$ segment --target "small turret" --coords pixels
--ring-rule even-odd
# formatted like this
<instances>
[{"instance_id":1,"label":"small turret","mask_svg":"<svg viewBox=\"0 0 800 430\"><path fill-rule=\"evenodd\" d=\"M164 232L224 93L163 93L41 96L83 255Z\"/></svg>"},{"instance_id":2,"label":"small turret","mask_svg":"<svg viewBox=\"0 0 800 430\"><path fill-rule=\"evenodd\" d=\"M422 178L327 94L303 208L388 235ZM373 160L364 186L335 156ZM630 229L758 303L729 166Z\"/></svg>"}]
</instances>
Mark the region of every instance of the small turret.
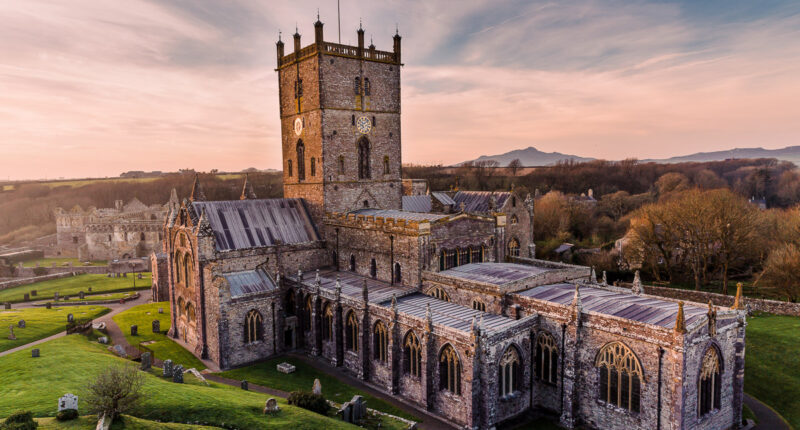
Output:
<instances>
[{"instance_id":1,"label":"small turret","mask_svg":"<svg viewBox=\"0 0 800 430\"><path fill-rule=\"evenodd\" d=\"M190 196L189 200L193 202L196 201L205 201L206 197L204 193L203 188L199 180L199 175L195 174Z\"/></svg>"},{"instance_id":2,"label":"small turret","mask_svg":"<svg viewBox=\"0 0 800 430\"><path fill-rule=\"evenodd\" d=\"M640 273L638 269L635 273L635 275L633 283L631 290L633 294L637 294L638 295L642 293L642 286L641 282Z\"/></svg>"},{"instance_id":3,"label":"small turret","mask_svg":"<svg viewBox=\"0 0 800 430\"><path fill-rule=\"evenodd\" d=\"M740 281L738 284L737 282L737 289L734 302L732 309L737 310L742 310L742 289L743 285Z\"/></svg>"},{"instance_id":4,"label":"small turret","mask_svg":"<svg viewBox=\"0 0 800 430\"><path fill-rule=\"evenodd\" d=\"M396 33L393 37L393 49L396 63L400 64L401 62L401 37L399 34L399 29L396 29Z\"/></svg>"},{"instance_id":5,"label":"small turret","mask_svg":"<svg viewBox=\"0 0 800 430\"><path fill-rule=\"evenodd\" d=\"M364 31L362 27L361 22L357 31L358 43L358 56L361 57L363 56L364 46Z\"/></svg>"},{"instance_id":6,"label":"small turret","mask_svg":"<svg viewBox=\"0 0 800 430\"><path fill-rule=\"evenodd\" d=\"M281 39L281 35L279 31L279 38L277 42L276 41L277 61L277 65L280 66L280 62L284 55L284 44L282 40Z\"/></svg>"},{"instance_id":7,"label":"small turret","mask_svg":"<svg viewBox=\"0 0 800 430\"><path fill-rule=\"evenodd\" d=\"M322 45L323 41L323 26L324 24L320 21L319 12L317 14L317 20L314 24L315 32L315 44L320 45Z\"/></svg>"},{"instance_id":8,"label":"small turret","mask_svg":"<svg viewBox=\"0 0 800 430\"><path fill-rule=\"evenodd\" d=\"M593 284L597 284L597 278L595 268L594 266L591 267L590 276L590 283Z\"/></svg>"},{"instance_id":9,"label":"small turret","mask_svg":"<svg viewBox=\"0 0 800 430\"><path fill-rule=\"evenodd\" d=\"M674 331L677 333L686 333L685 319L684 314L684 304L681 300L678 304L678 309Z\"/></svg>"},{"instance_id":10,"label":"small turret","mask_svg":"<svg viewBox=\"0 0 800 430\"><path fill-rule=\"evenodd\" d=\"M294 53L295 51L297 57L299 58L299 52L301 49L301 34L300 36L299 31L296 27L296 31L293 36L294 40Z\"/></svg>"}]
</instances>

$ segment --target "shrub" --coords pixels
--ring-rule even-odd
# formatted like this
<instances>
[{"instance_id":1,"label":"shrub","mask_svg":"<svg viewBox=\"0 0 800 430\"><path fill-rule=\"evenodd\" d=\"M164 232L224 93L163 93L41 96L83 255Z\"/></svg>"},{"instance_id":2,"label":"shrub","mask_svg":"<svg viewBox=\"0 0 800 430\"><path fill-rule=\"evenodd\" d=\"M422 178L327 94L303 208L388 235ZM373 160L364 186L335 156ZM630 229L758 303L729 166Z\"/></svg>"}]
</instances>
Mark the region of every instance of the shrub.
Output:
<instances>
[{"instance_id":1,"label":"shrub","mask_svg":"<svg viewBox=\"0 0 800 430\"><path fill-rule=\"evenodd\" d=\"M59 421L67 421L75 419L78 417L78 411L75 409L65 409L63 410L58 412L55 418Z\"/></svg>"},{"instance_id":2,"label":"shrub","mask_svg":"<svg viewBox=\"0 0 800 430\"><path fill-rule=\"evenodd\" d=\"M36 429L39 424L34 421L32 412L28 411L18 411L8 417L0 427L0 429L6 430L25 430Z\"/></svg>"},{"instance_id":3,"label":"shrub","mask_svg":"<svg viewBox=\"0 0 800 430\"><path fill-rule=\"evenodd\" d=\"M287 400L289 404L303 408L323 415L327 415L330 407L323 395L319 394L314 394L309 392L299 391L291 392Z\"/></svg>"}]
</instances>

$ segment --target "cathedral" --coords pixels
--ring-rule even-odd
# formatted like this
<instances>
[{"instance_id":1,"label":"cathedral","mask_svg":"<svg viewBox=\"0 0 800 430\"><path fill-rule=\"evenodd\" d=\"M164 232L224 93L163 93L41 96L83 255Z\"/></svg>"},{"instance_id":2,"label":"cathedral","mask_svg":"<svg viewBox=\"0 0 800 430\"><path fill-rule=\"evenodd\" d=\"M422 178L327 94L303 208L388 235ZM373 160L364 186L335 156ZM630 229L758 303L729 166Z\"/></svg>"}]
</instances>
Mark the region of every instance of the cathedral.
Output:
<instances>
[{"instance_id":1,"label":"cathedral","mask_svg":"<svg viewBox=\"0 0 800 430\"><path fill-rule=\"evenodd\" d=\"M364 45L364 29L357 29L357 47L324 41L322 22L316 20L313 43L303 47L298 33L289 51L279 39L277 49L284 199L258 199L246 178L239 201L208 201L196 179L190 197L168 213L163 229L166 261L158 278L167 281L172 319L170 335L182 339L194 354L229 370L293 350L323 360L412 406L441 416L458 428L487 429L530 413L552 416L563 426L605 429L723 429L740 427L743 397L745 314L738 304L725 308L646 295L636 283L632 289L610 286L590 268L535 259L533 240L534 204L530 196L514 192L419 192L418 182L401 179L401 36L395 33L391 52Z\"/></svg>"}]
</instances>

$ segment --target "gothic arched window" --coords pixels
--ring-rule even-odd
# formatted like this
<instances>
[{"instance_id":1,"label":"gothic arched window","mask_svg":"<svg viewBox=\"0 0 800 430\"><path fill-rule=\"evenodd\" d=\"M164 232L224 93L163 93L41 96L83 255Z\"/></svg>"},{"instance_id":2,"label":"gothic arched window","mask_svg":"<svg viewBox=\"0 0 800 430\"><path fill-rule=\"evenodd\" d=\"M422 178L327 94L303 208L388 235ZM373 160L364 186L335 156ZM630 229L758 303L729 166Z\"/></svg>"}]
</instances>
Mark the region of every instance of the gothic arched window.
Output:
<instances>
[{"instance_id":1,"label":"gothic arched window","mask_svg":"<svg viewBox=\"0 0 800 430\"><path fill-rule=\"evenodd\" d=\"M377 274L377 270L376 261L373 257L373 259L371 259L370 268L370 276L373 278L375 278Z\"/></svg>"},{"instance_id":2,"label":"gothic arched window","mask_svg":"<svg viewBox=\"0 0 800 430\"><path fill-rule=\"evenodd\" d=\"M429 295L438 299L450 302L450 300L449 296L442 288L438 287L437 287L430 290Z\"/></svg>"},{"instance_id":3,"label":"gothic arched window","mask_svg":"<svg viewBox=\"0 0 800 430\"><path fill-rule=\"evenodd\" d=\"M244 342L248 344L262 340L263 336L263 320L261 314L255 310L250 310L246 316L245 321Z\"/></svg>"},{"instance_id":4,"label":"gothic arched window","mask_svg":"<svg viewBox=\"0 0 800 430\"><path fill-rule=\"evenodd\" d=\"M458 258L457 263L457 265L462 265L470 263L470 253L468 249L466 248L458 248L457 253Z\"/></svg>"},{"instance_id":5,"label":"gothic arched window","mask_svg":"<svg viewBox=\"0 0 800 430\"><path fill-rule=\"evenodd\" d=\"M509 256L518 257L520 254L520 248L519 241L515 238L514 238L509 241L508 246L508 254Z\"/></svg>"},{"instance_id":6,"label":"gothic arched window","mask_svg":"<svg viewBox=\"0 0 800 430\"><path fill-rule=\"evenodd\" d=\"M143 241L146 239L145 234L146 233L142 232L140 234L140 240Z\"/></svg>"},{"instance_id":7,"label":"gothic arched window","mask_svg":"<svg viewBox=\"0 0 800 430\"><path fill-rule=\"evenodd\" d=\"M383 164L384 175L386 175L390 173L390 168L389 157L384 155Z\"/></svg>"},{"instance_id":8,"label":"gothic arched window","mask_svg":"<svg viewBox=\"0 0 800 430\"><path fill-rule=\"evenodd\" d=\"M350 271L356 272L356 260L354 255L351 255L350 258Z\"/></svg>"},{"instance_id":9,"label":"gothic arched window","mask_svg":"<svg viewBox=\"0 0 800 430\"><path fill-rule=\"evenodd\" d=\"M451 345L447 344L443 348L439 356L439 383L440 390L446 390L457 395L461 395L461 370L459 358L455 350Z\"/></svg>"},{"instance_id":10,"label":"gothic arched window","mask_svg":"<svg viewBox=\"0 0 800 430\"><path fill-rule=\"evenodd\" d=\"M354 352L358 352L359 348L358 334L359 326L357 318L355 312L351 311L347 315L345 330L345 345L346 349Z\"/></svg>"},{"instance_id":11,"label":"gothic arched window","mask_svg":"<svg viewBox=\"0 0 800 430\"><path fill-rule=\"evenodd\" d=\"M316 161L315 157L311 157L310 162L310 172L311 176L315 176L316 172Z\"/></svg>"},{"instance_id":12,"label":"gothic arched window","mask_svg":"<svg viewBox=\"0 0 800 430\"><path fill-rule=\"evenodd\" d=\"M323 311L322 332L322 336L324 340L331 340L333 337L333 329L334 323L333 321L334 317L331 305L327 303Z\"/></svg>"},{"instance_id":13,"label":"gothic arched window","mask_svg":"<svg viewBox=\"0 0 800 430\"><path fill-rule=\"evenodd\" d=\"M414 377L419 377L421 374L421 346L418 339L412 331L410 331L406 334L403 346L404 344L404 372Z\"/></svg>"},{"instance_id":14,"label":"gothic arched window","mask_svg":"<svg viewBox=\"0 0 800 430\"><path fill-rule=\"evenodd\" d=\"M360 95L361 93L361 78L359 77L355 77L354 82L354 94L356 95Z\"/></svg>"},{"instance_id":15,"label":"gothic arched window","mask_svg":"<svg viewBox=\"0 0 800 430\"><path fill-rule=\"evenodd\" d=\"M549 333L541 333L537 340L535 355L536 377L543 382L550 384L557 384L557 374L559 353L555 339Z\"/></svg>"},{"instance_id":16,"label":"gothic arched window","mask_svg":"<svg viewBox=\"0 0 800 430\"><path fill-rule=\"evenodd\" d=\"M304 145L302 140L298 140L296 147L297 161L297 166L298 180L305 180L305 166L304 149Z\"/></svg>"},{"instance_id":17,"label":"gothic arched window","mask_svg":"<svg viewBox=\"0 0 800 430\"><path fill-rule=\"evenodd\" d=\"M479 299L474 299L472 302L472 307L475 311L476 310L483 312L486 312L486 306L484 302Z\"/></svg>"},{"instance_id":18,"label":"gothic arched window","mask_svg":"<svg viewBox=\"0 0 800 430\"><path fill-rule=\"evenodd\" d=\"M394 283L399 284L402 282L402 276L401 267L400 265L397 261L394 266L394 274L393 272L394 279Z\"/></svg>"},{"instance_id":19,"label":"gothic arched window","mask_svg":"<svg viewBox=\"0 0 800 430\"><path fill-rule=\"evenodd\" d=\"M597 357L595 365L599 370L599 395L601 400L633 412L640 412L640 396L643 373L639 360L628 347L620 342L613 342L603 347Z\"/></svg>"},{"instance_id":20,"label":"gothic arched window","mask_svg":"<svg viewBox=\"0 0 800 430\"><path fill-rule=\"evenodd\" d=\"M520 391L520 384L522 379L521 370L521 362L520 355L516 347L512 345L507 348L500 361L499 366L500 377L499 379L500 395L505 396L509 395L516 391Z\"/></svg>"},{"instance_id":21,"label":"gothic arched window","mask_svg":"<svg viewBox=\"0 0 800 430\"><path fill-rule=\"evenodd\" d=\"M364 93L367 97L368 96L371 94L371 87L369 78L364 78Z\"/></svg>"},{"instance_id":22,"label":"gothic arched window","mask_svg":"<svg viewBox=\"0 0 800 430\"><path fill-rule=\"evenodd\" d=\"M468 249L470 250L470 261L473 263L479 263L483 261L482 256L482 251L480 246L472 246Z\"/></svg>"},{"instance_id":23,"label":"gothic arched window","mask_svg":"<svg viewBox=\"0 0 800 430\"><path fill-rule=\"evenodd\" d=\"M388 355L388 334L386 326L384 325L382 321L378 321L374 326L373 335L374 358L382 362L386 362Z\"/></svg>"},{"instance_id":24,"label":"gothic arched window","mask_svg":"<svg viewBox=\"0 0 800 430\"><path fill-rule=\"evenodd\" d=\"M293 176L292 161L293 160L287 160L287 166L288 176L291 177Z\"/></svg>"},{"instance_id":25,"label":"gothic arched window","mask_svg":"<svg viewBox=\"0 0 800 430\"><path fill-rule=\"evenodd\" d=\"M183 274L182 265L183 260L181 251L177 251L174 257L175 281L179 284L183 282L182 275Z\"/></svg>"},{"instance_id":26,"label":"gothic arched window","mask_svg":"<svg viewBox=\"0 0 800 430\"><path fill-rule=\"evenodd\" d=\"M307 331L311 330L311 325L313 304L312 299L310 296L306 300L303 309L302 314L302 318L303 330Z\"/></svg>"},{"instance_id":27,"label":"gothic arched window","mask_svg":"<svg viewBox=\"0 0 800 430\"><path fill-rule=\"evenodd\" d=\"M367 179L371 178L370 163L370 144L369 140L362 136L358 143L358 165L359 179Z\"/></svg>"},{"instance_id":28,"label":"gothic arched window","mask_svg":"<svg viewBox=\"0 0 800 430\"><path fill-rule=\"evenodd\" d=\"M698 416L702 416L714 410L720 409L721 385L721 365L719 355L717 349L711 345L704 355L698 382Z\"/></svg>"},{"instance_id":29,"label":"gothic arched window","mask_svg":"<svg viewBox=\"0 0 800 430\"><path fill-rule=\"evenodd\" d=\"M186 287L190 287L193 282L193 274L191 256L188 254L184 254L184 262L183 266L184 272L184 282Z\"/></svg>"},{"instance_id":30,"label":"gothic arched window","mask_svg":"<svg viewBox=\"0 0 800 430\"><path fill-rule=\"evenodd\" d=\"M343 155L340 155L338 159L338 174L344 174L345 172L345 160Z\"/></svg>"}]
</instances>

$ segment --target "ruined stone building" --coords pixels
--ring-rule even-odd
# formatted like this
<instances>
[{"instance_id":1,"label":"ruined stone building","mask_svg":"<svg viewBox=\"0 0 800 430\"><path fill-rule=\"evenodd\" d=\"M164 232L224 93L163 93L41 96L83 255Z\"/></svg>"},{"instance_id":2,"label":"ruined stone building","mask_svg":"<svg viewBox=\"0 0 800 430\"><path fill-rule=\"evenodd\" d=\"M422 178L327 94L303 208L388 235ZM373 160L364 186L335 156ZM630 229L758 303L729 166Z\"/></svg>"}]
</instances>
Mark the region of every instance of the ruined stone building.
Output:
<instances>
[{"instance_id":1,"label":"ruined stone building","mask_svg":"<svg viewBox=\"0 0 800 430\"><path fill-rule=\"evenodd\" d=\"M125 204L120 200L116 200L114 208L99 208L91 207L86 210L77 205L68 211L61 208L55 208L57 236L56 254L60 256L76 257L82 260L109 260L148 256L152 250L161 250L163 221L171 208L176 209L180 203L174 189L170 201L163 205L156 204L148 206L135 198Z\"/></svg>"},{"instance_id":2,"label":"ruined stone building","mask_svg":"<svg viewBox=\"0 0 800 430\"><path fill-rule=\"evenodd\" d=\"M323 24L317 21L313 44L303 47L298 33L288 54L279 39L277 53L285 199L258 199L246 178L239 201L207 201L197 180L190 197L169 213L163 226L165 263L153 258L159 284L167 283L172 316L171 335L184 340L193 353L230 369L290 351L299 351L328 362L411 405L438 414L460 428L488 428L530 412L552 415L564 426L610 429L735 429L741 422L745 319L740 309L673 301L607 285L589 268L533 259L533 202L527 194L469 192L423 193L419 184L401 181L400 120L401 37L395 34L392 52L364 46L364 31L359 28L357 47L323 41Z\"/></svg>"}]
</instances>

